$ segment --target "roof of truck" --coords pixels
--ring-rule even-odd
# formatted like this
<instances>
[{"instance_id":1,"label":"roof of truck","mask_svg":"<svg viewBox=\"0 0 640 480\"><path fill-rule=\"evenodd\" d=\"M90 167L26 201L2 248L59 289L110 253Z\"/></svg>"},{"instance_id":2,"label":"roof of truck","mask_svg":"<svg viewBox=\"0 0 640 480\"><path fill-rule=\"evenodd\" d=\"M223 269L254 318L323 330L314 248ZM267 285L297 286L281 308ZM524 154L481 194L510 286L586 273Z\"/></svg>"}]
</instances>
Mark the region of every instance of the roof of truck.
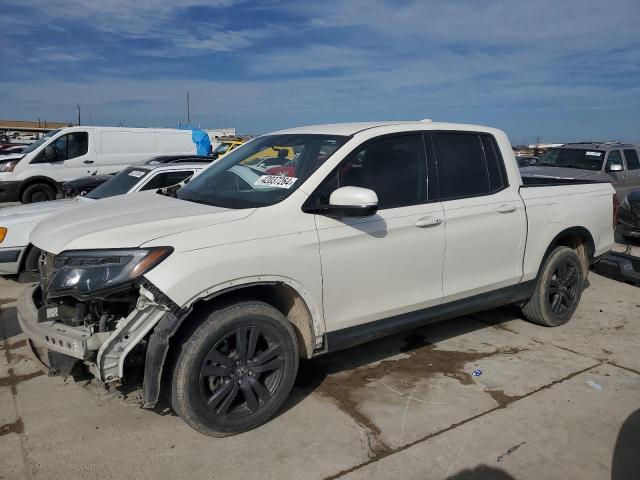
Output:
<instances>
[{"instance_id":1,"label":"roof of truck","mask_svg":"<svg viewBox=\"0 0 640 480\"><path fill-rule=\"evenodd\" d=\"M184 155L164 155L162 156L156 156L143 161L138 163L137 165L151 165L170 164L193 163L210 163L215 159L210 156Z\"/></svg>"},{"instance_id":2,"label":"roof of truck","mask_svg":"<svg viewBox=\"0 0 640 480\"><path fill-rule=\"evenodd\" d=\"M277 131L275 134L321 134L351 136L363 131L386 127L391 127L396 126L411 129L418 129L422 128L432 130L442 129L445 130L476 130L485 131L496 130L490 127L475 125L453 123L433 122L428 119L423 120L399 121L360 122L327 124L314 125L299 127Z\"/></svg>"},{"instance_id":3,"label":"roof of truck","mask_svg":"<svg viewBox=\"0 0 640 480\"><path fill-rule=\"evenodd\" d=\"M573 143L567 143L555 148L561 148L584 149L589 149L610 150L624 148L636 148L637 146L632 144L617 142L577 142Z\"/></svg>"}]
</instances>

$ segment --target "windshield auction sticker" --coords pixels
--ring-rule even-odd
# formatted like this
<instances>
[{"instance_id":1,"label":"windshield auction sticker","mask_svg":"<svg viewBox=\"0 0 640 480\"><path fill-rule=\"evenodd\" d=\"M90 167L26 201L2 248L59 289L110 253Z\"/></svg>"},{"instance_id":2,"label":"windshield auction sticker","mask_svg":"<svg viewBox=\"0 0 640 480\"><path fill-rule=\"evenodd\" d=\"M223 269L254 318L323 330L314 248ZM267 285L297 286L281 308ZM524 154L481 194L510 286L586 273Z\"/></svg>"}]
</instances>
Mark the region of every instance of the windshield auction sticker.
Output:
<instances>
[{"instance_id":1,"label":"windshield auction sticker","mask_svg":"<svg viewBox=\"0 0 640 480\"><path fill-rule=\"evenodd\" d=\"M586 155L591 156L601 156L601 152L589 151L588 152L587 150Z\"/></svg>"},{"instance_id":2,"label":"windshield auction sticker","mask_svg":"<svg viewBox=\"0 0 640 480\"><path fill-rule=\"evenodd\" d=\"M142 171L134 170L129 173L129 176L132 176L138 178L142 177L145 173L146 172Z\"/></svg>"},{"instance_id":3,"label":"windshield auction sticker","mask_svg":"<svg viewBox=\"0 0 640 480\"><path fill-rule=\"evenodd\" d=\"M279 175L262 175L253 185L258 185L265 186L288 189L291 188L297 179L296 177L290 177Z\"/></svg>"}]
</instances>

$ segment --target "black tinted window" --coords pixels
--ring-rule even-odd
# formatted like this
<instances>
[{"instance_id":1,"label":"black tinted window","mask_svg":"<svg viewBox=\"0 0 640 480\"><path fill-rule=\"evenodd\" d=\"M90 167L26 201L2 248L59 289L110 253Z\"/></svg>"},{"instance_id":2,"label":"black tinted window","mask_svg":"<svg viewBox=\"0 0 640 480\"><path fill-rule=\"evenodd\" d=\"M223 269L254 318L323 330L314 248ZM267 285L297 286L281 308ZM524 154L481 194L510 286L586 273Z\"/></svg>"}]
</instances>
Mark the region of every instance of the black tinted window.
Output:
<instances>
[{"instance_id":1,"label":"black tinted window","mask_svg":"<svg viewBox=\"0 0 640 480\"><path fill-rule=\"evenodd\" d=\"M146 190L157 189L172 186L177 184L181 182L192 175L193 175L194 171L174 171L170 172L165 172L157 174L155 177L151 178L147 184L143 186L142 191Z\"/></svg>"},{"instance_id":2,"label":"black tinted window","mask_svg":"<svg viewBox=\"0 0 640 480\"><path fill-rule=\"evenodd\" d=\"M144 168L128 167L117 174L112 178L108 180L87 194L86 197L93 199L99 199L128 193L144 176L148 175L149 170Z\"/></svg>"},{"instance_id":3,"label":"black tinted window","mask_svg":"<svg viewBox=\"0 0 640 480\"><path fill-rule=\"evenodd\" d=\"M625 157L627 162L627 168L630 170L635 170L640 169L640 161L638 155L636 151L632 149L624 150Z\"/></svg>"},{"instance_id":4,"label":"black tinted window","mask_svg":"<svg viewBox=\"0 0 640 480\"><path fill-rule=\"evenodd\" d=\"M67 144L67 154L66 159L70 159L84 155L88 152L88 133L84 132L77 132L66 135L68 136Z\"/></svg>"},{"instance_id":5,"label":"black tinted window","mask_svg":"<svg viewBox=\"0 0 640 480\"><path fill-rule=\"evenodd\" d=\"M439 195L441 199L447 199L488 194L491 190L487 165L480 136L476 134L441 132L433 135L437 158L437 168L439 184Z\"/></svg>"},{"instance_id":6,"label":"black tinted window","mask_svg":"<svg viewBox=\"0 0 640 480\"><path fill-rule=\"evenodd\" d=\"M88 151L88 132L76 132L64 135L58 138L50 145L45 148L38 156L33 163L59 162L85 155Z\"/></svg>"},{"instance_id":7,"label":"black tinted window","mask_svg":"<svg viewBox=\"0 0 640 480\"><path fill-rule=\"evenodd\" d=\"M379 209L384 209L424 203L426 199L426 165L422 135L406 135L408 136L393 137L372 142L356 149L320 187L317 199L317 206L328 205L330 194L338 188L345 186L354 186L371 189L377 193Z\"/></svg>"}]
</instances>

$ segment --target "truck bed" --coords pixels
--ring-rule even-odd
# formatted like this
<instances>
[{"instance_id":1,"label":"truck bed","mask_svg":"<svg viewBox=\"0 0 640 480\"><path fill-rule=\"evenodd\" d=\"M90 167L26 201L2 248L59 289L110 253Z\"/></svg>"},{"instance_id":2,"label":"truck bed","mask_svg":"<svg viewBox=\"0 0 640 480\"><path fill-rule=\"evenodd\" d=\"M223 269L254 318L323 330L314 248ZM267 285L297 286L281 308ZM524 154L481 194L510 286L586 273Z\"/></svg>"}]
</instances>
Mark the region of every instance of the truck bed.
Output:
<instances>
[{"instance_id":1,"label":"truck bed","mask_svg":"<svg viewBox=\"0 0 640 480\"><path fill-rule=\"evenodd\" d=\"M609 183L609 182L597 180L589 180L547 177L542 177L522 176L522 184L521 188L534 187L554 186L569 185L584 184L605 183Z\"/></svg>"}]
</instances>

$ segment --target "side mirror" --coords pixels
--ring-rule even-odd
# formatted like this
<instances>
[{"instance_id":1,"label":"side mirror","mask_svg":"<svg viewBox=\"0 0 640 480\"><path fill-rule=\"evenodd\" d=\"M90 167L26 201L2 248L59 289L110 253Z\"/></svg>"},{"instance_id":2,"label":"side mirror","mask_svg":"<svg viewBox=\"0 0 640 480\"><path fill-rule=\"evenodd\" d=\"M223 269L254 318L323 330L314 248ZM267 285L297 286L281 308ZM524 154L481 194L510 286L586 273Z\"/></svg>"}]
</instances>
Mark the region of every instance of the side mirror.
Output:
<instances>
[{"instance_id":1,"label":"side mirror","mask_svg":"<svg viewBox=\"0 0 640 480\"><path fill-rule=\"evenodd\" d=\"M378 208L378 199L377 194L372 190L358 187L349 186L338 189L331 193L329 201L329 207L326 213L337 216L348 217L363 217L375 214Z\"/></svg>"},{"instance_id":2,"label":"side mirror","mask_svg":"<svg viewBox=\"0 0 640 480\"><path fill-rule=\"evenodd\" d=\"M607 168L607 172L614 172L623 171L623 165L616 163L611 163L613 164L609 164Z\"/></svg>"}]
</instances>

